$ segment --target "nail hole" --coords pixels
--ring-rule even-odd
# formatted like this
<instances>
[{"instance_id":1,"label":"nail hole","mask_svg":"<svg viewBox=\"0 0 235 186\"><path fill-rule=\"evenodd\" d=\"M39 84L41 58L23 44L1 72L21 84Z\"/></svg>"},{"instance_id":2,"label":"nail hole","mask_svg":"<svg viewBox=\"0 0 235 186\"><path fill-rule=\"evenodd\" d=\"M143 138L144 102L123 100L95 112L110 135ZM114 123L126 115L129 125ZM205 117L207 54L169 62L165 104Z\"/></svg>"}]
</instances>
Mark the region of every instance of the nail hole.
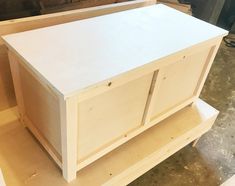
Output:
<instances>
[{"instance_id":1,"label":"nail hole","mask_svg":"<svg viewBox=\"0 0 235 186\"><path fill-rule=\"evenodd\" d=\"M110 82L109 81L108 86L111 86L112 84L112 82Z\"/></svg>"},{"instance_id":2,"label":"nail hole","mask_svg":"<svg viewBox=\"0 0 235 186\"><path fill-rule=\"evenodd\" d=\"M112 173L110 173L110 176L112 176Z\"/></svg>"}]
</instances>

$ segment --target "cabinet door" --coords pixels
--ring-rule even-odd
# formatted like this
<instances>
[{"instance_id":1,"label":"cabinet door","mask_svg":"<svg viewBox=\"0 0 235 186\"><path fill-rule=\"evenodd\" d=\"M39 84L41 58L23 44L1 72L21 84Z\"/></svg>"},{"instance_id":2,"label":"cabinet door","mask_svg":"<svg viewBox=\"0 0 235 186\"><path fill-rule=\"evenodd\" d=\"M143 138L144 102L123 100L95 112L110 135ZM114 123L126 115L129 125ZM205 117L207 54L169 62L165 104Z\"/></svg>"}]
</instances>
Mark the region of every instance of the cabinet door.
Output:
<instances>
[{"instance_id":1,"label":"cabinet door","mask_svg":"<svg viewBox=\"0 0 235 186\"><path fill-rule=\"evenodd\" d=\"M134 130L138 128L142 125L142 121L145 107L147 100L152 79L153 73L149 74L120 86L119 86L108 91L91 98L83 101L78 104L78 161L81 161L87 157L110 145L115 141L125 136L129 132Z\"/></svg>"},{"instance_id":2,"label":"cabinet door","mask_svg":"<svg viewBox=\"0 0 235 186\"><path fill-rule=\"evenodd\" d=\"M186 57L185 58L174 63L159 69L159 78L161 79L157 79L155 87L159 87L153 92L153 97L151 101L152 106L151 113L150 121L155 118L165 113L183 102L188 100L194 96L195 92L204 70L207 64L207 59L210 49L211 48L207 48L207 49Z\"/></svg>"}]
</instances>

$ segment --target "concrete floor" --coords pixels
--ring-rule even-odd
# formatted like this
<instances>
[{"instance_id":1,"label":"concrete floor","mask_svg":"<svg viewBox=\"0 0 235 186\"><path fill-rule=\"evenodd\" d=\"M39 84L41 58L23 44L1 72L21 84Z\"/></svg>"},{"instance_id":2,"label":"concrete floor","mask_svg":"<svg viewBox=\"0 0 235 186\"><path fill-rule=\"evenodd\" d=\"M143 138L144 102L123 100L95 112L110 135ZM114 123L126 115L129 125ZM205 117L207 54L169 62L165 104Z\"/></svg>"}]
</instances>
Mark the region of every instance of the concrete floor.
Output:
<instances>
[{"instance_id":1,"label":"concrete floor","mask_svg":"<svg viewBox=\"0 0 235 186\"><path fill-rule=\"evenodd\" d=\"M201 137L195 148L189 145L184 148L130 184L128 186L216 186L221 184L235 174L235 48L228 48L222 43L203 89L200 97L208 103L219 110L220 113L212 129L208 133Z\"/></svg>"}]
</instances>

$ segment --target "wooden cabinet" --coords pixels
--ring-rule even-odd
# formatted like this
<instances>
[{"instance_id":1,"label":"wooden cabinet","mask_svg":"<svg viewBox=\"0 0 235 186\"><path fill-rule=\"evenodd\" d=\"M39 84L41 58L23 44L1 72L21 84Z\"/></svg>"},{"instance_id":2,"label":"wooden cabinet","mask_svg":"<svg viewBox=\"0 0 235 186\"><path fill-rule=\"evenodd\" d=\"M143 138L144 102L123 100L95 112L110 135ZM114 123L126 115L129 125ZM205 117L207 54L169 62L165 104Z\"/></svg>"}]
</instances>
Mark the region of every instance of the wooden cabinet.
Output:
<instances>
[{"instance_id":1,"label":"wooden cabinet","mask_svg":"<svg viewBox=\"0 0 235 186\"><path fill-rule=\"evenodd\" d=\"M33 133L56 162L62 168L64 177L68 182L76 178L75 173L159 122L197 100L222 38L228 32L162 5L154 6L146 7L69 23L6 36L2 37L9 49L9 58L21 120ZM183 38L178 33L185 33Z\"/></svg>"}]
</instances>

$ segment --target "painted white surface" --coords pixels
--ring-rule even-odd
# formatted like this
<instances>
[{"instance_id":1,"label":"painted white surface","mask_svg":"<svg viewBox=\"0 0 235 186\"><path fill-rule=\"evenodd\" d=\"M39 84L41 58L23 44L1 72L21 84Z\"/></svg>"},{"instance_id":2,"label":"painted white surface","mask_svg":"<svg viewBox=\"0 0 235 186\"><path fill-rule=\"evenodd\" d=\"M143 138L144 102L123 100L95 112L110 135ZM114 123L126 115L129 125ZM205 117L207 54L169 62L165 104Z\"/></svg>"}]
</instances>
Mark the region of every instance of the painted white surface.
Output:
<instances>
[{"instance_id":1,"label":"painted white surface","mask_svg":"<svg viewBox=\"0 0 235 186\"><path fill-rule=\"evenodd\" d=\"M163 5L162 4L131 10L69 23L5 36L4 39L10 47L17 51L20 56L24 58L26 62L40 74L54 87L64 96L110 78L166 56L196 44L218 36L227 34L227 31L219 28L180 12Z\"/></svg>"}]
</instances>

